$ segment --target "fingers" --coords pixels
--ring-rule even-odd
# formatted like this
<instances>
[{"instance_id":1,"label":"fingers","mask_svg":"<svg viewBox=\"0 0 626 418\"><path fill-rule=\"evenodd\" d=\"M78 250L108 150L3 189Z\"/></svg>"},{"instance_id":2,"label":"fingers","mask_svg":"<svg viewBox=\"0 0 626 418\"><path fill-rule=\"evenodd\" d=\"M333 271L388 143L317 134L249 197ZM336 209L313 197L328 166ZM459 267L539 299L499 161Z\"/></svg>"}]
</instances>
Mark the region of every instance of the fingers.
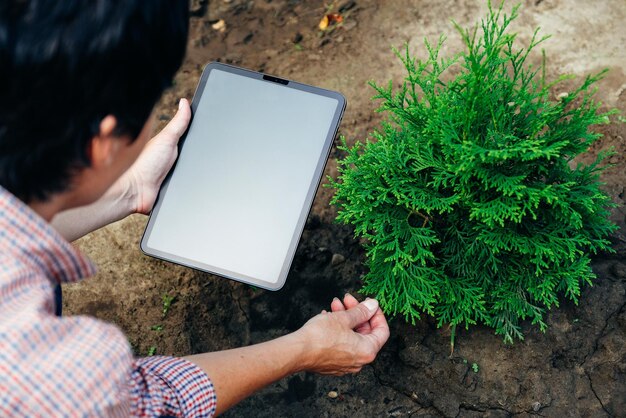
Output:
<instances>
[{"instance_id":1,"label":"fingers","mask_svg":"<svg viewBox=\"0 0 626 418\"><path fill-rule=\"evenodd\" d=\"M335 313L340 316L340 320L351 329L354 329L358 326L368 321L375 314L379 307L378 302L374 299L369 299L345 311Z\"/></svg>"},{"instance_id":2,"label":"fingers","mask_svg":"<svg viewBox=\"0 0 626 418\"><path fill-rule=\"evenodd\" d=\"M332 299L331 306L331 311L334 312L344 311L347 309L346 308L342 302L337 298L336 297Z\"/></svg>"},{"instance_id":3,"label":"fingers","mask_svg":"<svg viewBox=\"0 0 626 418\"><path fill-rule=\"evenodd\" d=\"M379 307L378 309L372 317L369 322L371 326L371 330L367 337L372 339L376 346L378 351L385 343L388 340L390 333L389 327L383 312Z\"/></svg>"},{"instance_id":4,"label":"fingers","mask_svg":"<svg viewBox=\"0 0 626 418\"><path fill-rule=\"evenodd\" d=\"M170 121L161 132L161 134L164 134L169 137L173 140L177 141L183 135L187 128L189 124L191 117L191 109L189 103L185 98L181 98L179 102L178 111Z\"/></svg>"},{"instance_id":5,"label":"fingers","mask_svg":"<svg viewBox=\"0 0 626 418\"><path fill-rule=\"evenodd\" d=\"M359 302L355 297L348 293L346 293L343 300L344 304L347 309L353 308L353 307L358 305L360 303Z\"/></svg>"},{"instance_id":6,"label":"fingers","mask_svg":"<svg viewBox=\"0 0 626 418\"><path fill-rule=\"evenodd\" d=\"M359 304L359 301L348 292L344 297L344 306L349 309ZM361 334L365 334L370 333L371 327L369 322L365 322L354 329L355 331Z\"/></svg>"},{"instance_id":7,"label":"fingers","mask_svg":"<svg viewBox=\"0 0 626 418\"><path fill-rule=\"evenodd\" d=\"M388 325L386 319L386 318L382 310L383 309L378 308L378 309L371 319L370 323L372 326L372 328L378 328L383 327L388 329Z\"/></svg>"},{"instance_id":8,"label":"fingers","mask_svg":"<svg viewBox=\"0 0 626 418\"><path fill-rule=\"evenodd\" d=\"M366 335L370 334L373 336L370 337L373 341L375 351L378 352L389 338L390 333L387 321L382 310L379 306L376 311L369 321L363 323L356 327L355 331L361 334ZM344 298L344 306L349 309L355 306L359 303L352 295L346 294ZM368 298L366 300L373 300Z\"/></svg>"},{"instance_id":9,"label":"fingers","mask_svg":"<svg viewBox=\"0 0 626 418\"><path fill-rule=\"evenodd\" d=\"M358 300L348 293L346 293L343 300L343 304L339 299L335 297L331 303L331 310L334 312L340 311L344 311L353 307L359 304Z\"/></svg>"},{"instance_id":10,"label":"fingers","mask_svg":"<svg viewBox=\"0 0 626 418\"><path fill-rule=\"evenodd\" d=\"M353 308L359 304L359 301L355 297L348 293L344 294L343 304L338 298L334 298L331 304L331 312L338 312ZM354 330L359 333L365 334L369 333L371 329L371 325L367 321L357 326Z\"/></svg>"}]
</instances>

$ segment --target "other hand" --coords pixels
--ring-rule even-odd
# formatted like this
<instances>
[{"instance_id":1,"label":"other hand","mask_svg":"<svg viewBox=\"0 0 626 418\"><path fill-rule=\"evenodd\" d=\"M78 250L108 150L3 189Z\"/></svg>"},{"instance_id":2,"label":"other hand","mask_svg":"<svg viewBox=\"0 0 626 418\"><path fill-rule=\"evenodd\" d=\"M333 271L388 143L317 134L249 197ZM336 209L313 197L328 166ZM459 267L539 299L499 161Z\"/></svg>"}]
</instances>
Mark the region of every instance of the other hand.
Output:
<instances>
[{"instance_id":1,"label":"other hand","mask_svg":"<svg viewBox=\"0 0 626 418\"><path fill-rule=\"evenodd\" d=\"M178 152L178 141L187 129L191 116L191 110L187 99L180 99L178 111L165 128L148 142L137 159L124 175L135 197L136 205L135 212L147 214L151 211L157 197L161 184L177 158Z\"/></svg>"},{"instance_id":2,"label":"other hand","mask_svg":"<svg viewBox=\"0 0 626 418\"><path fill-rule=\"evenodd\" d=\"M343 303L336 297L331 304L332 313L325 311L309 320L301 329L296 332L304 341L304 345L307 349L305 370L323 374L340 375L359 372L364 365L372 362L389 337L389 328L383 312L375 299L369 299L360 303L350 295L345 295Z\"/></svg>"}]
</instances>

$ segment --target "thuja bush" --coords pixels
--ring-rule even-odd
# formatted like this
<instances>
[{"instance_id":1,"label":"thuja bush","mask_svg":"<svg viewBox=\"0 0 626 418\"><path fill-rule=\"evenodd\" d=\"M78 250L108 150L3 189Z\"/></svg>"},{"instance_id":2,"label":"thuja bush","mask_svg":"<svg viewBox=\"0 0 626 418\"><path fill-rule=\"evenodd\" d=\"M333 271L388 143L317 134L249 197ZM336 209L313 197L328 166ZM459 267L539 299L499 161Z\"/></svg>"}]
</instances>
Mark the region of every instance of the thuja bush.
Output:
<instances>
[{"instance_id":1,"label":"thuja bush","mask_svg":"<svg viewBox=\"0 0 626 418\"><path fill-rule=\"evenodd\" d=\"M481 323L493 328L508 344L523 337L519 322L528 319L545 331L545 313L565 296L577 303L583 284L591 284L595 276L590 267L590 254L610 250L607 236L616 228L608 219L611 200L600 188L602 153L590 166L574 162L576 157L587 150L601 135L590 130L591 126L608 122L610 112L600 112L592 87L604 73L586 77L580 86L552 100L550 91L567 77L562 77L551 84L545 84L545 63L534 67L527 62L532 49L547 38L534 35L527 47L518 49L508 27L518 14L515 7L510 16L490 6L488 15L473 30L464 30L455 24L467 49L449 60L438 57L444 38L435 46L425 42L427 59L414 60L408 50L398 54L408 71L402 86L395 90L391 81L386 88L372 84L389 117L367 142L348 147L344 141L345 158L339 161L339 177L330 183L336 190L332 202L338 206L338 221L353 225L366 250L368 271L362 292L376 296L386 313L403 316L414 323L423 312L436 318L439 326L451 325L453 343L456 327Z\"/></svg>"}]
</instances>

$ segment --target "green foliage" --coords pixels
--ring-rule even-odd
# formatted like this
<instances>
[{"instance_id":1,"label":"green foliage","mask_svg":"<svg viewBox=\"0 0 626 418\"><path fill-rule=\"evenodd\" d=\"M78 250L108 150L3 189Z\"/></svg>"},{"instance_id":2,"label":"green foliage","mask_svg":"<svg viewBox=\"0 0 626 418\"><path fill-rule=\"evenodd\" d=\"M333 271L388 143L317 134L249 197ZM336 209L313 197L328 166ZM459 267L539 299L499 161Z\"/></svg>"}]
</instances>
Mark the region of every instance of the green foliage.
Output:
<instances>
[{"instance_id":1,"label":"green foliage","mask_svg":"<svg viewBox=\"0 0 626 418\"><path fill-rule=\"evenodd\" d=\"M588 128L593 125L607 123L611 112L601 113L591 88L605 73L589 76L577 88L557 100L550 99L550 88L569 77L562 77L552 84L545 84L545 57L538 69L527 63L530 51L547 38L537 38L537 31L526 48L514 48L515 34L506 32L510 22L518 16L516 7L508 17L499 6L471 31L456 26L468 50L449 60L438 57L444 38L435 46L425 42L428 58L415 61L408 52L398 53L408 72L401 89L394 91L392 82L386 87L376 86L376 99L382 99L380 110L390 113L390 120L371 136L375 140L339 148L348 154L339 163L339 179L330 181L336 192L332 202L339 207L338 221L355 226L355 236L363 238L369 268L362 291L378 298L384 310L391 315L400 314L414 323L422 312L437 318L439 326L449 323L453 332L457 325L487 324L508 343L523 338L519 321L529 319L545 331L544 313L553 306L558 306L561 294L577 303L582 285L594 280L589 254L610 250L608 236L616 227L607 220L612 201L600 188L601 161L610 153L601 154L592 165L575 164L573 160L601 136Z\"/></svg>"},{"instance_id":2,"label":"green foliage","mask_svg":"<svg viewBox=\"0 0 626 418\"><path fill-rule=\"evenodd\" d=\"M166 317L173 302L175 301L176 297L169 294L163 294L162 297L162 305L163 303L162 310L162 318Z\"/></svg>"}]
</instances>

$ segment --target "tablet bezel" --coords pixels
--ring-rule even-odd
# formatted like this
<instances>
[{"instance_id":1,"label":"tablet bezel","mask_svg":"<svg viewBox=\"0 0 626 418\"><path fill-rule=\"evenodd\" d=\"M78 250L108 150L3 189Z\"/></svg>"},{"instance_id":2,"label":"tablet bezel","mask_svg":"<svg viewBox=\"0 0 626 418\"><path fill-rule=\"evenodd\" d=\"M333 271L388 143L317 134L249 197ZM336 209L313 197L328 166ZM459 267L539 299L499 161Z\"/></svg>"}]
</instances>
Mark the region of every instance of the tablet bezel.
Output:
<instances>
[{"instance_id":1,"label":"tablet bezel","mask_svg":"<svg viewBox=\"0 0 626 418\"><path fill-rule=\"evenodd\" d=\"M216 62L211 62L205 66L191 104L192 115L194 115L205 89L211 71L218 70L268 83L274 84L284 88L290 88L335 99L337 100L337 106L315 169L314 174L291 239L286 256L276 283L272 283L190 259L156 249L148 247L147 242L156 221L159 210L166 195L170 180L179 162L177 160L163 182L142 237L140 245L142 252L146 255L247 284L273 291L281 290L285 283L308 216L312 207L313 201L318 188L336 135L346 106L346 100L344 96L337 92L320 88L225 64ZM185 142L189 128L179 141L179 155ZM193 123L193 117L189 126Z\"/></svg>"}]
</instances>

